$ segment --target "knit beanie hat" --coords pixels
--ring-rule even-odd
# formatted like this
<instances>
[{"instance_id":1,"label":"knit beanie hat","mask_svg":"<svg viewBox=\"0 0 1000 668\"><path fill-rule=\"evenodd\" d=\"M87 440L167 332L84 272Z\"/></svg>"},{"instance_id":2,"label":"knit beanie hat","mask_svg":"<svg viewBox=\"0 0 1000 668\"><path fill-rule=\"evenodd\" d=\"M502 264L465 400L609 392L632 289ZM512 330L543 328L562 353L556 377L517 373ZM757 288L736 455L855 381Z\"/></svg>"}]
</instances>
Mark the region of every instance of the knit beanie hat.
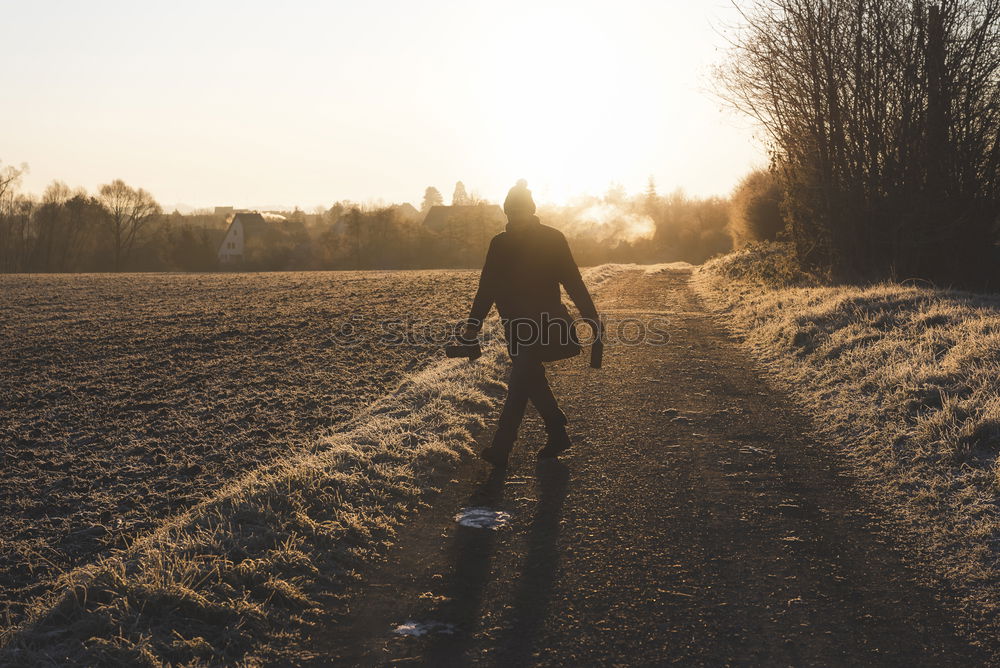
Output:
<instances>
[{"instance_id":1,"label":"knit beanie hat","mask_svg":"<svg viewBox=\"0 0 1000 668\"><path fill-rule=\"evenodd\" d=\"M527 187L527 182L522 178L509 192L504 202L504 211L508 218L529 216L534 214L536 210L536 206L533 200L531 192Z\"/></svg>"}]
</instances>

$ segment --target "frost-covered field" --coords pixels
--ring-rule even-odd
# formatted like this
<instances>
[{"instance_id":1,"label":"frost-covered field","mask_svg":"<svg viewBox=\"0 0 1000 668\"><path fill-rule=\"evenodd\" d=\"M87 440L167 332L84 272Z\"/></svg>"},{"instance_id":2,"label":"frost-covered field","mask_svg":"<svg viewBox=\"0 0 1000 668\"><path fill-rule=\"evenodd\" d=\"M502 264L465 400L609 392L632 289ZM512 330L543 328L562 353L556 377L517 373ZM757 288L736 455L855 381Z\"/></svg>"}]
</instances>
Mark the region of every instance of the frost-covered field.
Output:
<instances>
[{"instance_id":1,"label":"frost-covered field","mask_svg":"<svg viewBox=\"0 0 1000 668\"><path fill-rule=\"evenodd\" d=\"M28 602L49 591L59 574L119 552L170 517L211 496L228 482L315 439L397 385L401 378L440 356L440 346L425 340L390 345L371 336L364 345L343 348L337 335L346 323L360 325L391 317L456 320L468 309L477 276L471 272L430 271L185 275L0 276L0 518L0 629L20 622Z\"/></svg>"}]
</instances>

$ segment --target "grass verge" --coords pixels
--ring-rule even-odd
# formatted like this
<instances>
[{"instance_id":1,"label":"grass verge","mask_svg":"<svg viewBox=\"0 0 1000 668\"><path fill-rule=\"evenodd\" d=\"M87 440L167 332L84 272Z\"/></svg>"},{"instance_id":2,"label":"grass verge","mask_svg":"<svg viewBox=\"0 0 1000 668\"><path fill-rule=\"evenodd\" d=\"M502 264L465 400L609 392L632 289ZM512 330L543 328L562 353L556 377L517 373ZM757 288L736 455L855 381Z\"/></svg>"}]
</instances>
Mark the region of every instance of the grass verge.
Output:
<instances>
[{"instance_id":1,"label":"grass verge","mask_svg":"<svg viewBox=\"0 0 1000 668\"><path fill-rule=\"evenodd\" d=\"M179 516L121 554L64 575L57 594L36 602L27 622L4 639L0 664L165 665L254 663L288 657L296 636L319 614L336 608L336 592L392 539L395 528L470 448L503 389L501 377L506 364L502 344L494 341L477 363L443 360L406 379L395 393L378 401L344 427L318 441L306 451L255 472L229 485L212 499Z\"/></svg>"},{"instance_id":2,"label":"grass verge","mask_svg":"<svg viewBox=\"0 0 1000 668\"><path fill-rule=\"evenodd\" d=\"M710 261L696 272L691 283L708 307L727 316L732 330L813 418L819 436L841 448L876 501L891 509L888 517L932 583L961 610L955 624L974 640L995 648L1000 608L1000 464L1000 297L921 286L882 284L867 286L822 286L812 277L795 271L781 246L761 246Z\"/></svg>"}]
</instances>

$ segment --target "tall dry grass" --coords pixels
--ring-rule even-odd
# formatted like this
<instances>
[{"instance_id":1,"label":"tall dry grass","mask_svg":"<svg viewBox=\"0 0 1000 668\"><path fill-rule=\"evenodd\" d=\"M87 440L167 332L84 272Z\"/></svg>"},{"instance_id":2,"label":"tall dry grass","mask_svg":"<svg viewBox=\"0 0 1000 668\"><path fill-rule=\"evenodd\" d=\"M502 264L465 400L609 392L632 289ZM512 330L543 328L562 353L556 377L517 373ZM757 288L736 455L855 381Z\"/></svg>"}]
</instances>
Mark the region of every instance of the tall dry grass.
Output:
<instances>
[{"instance_id":1,"label":"tall dry grass","mask_svg":"<svg viewBox=\"0 0 1000 668\"><path fill-rule=\"evenodd\" d=\"M1000 296L955 291L924 285L821 286L814 278L796 271L781 246L757 246L708 263L697 272L692 283L708 305L728 317L731 327L814 419L819 435L837 445L851 460L857 473L905 537L917 561L927 566L941 588L955 592L966 612L957 622L973 635L1000 630L996 614L1000 609L1000 459Z\"/></svg>"}]
</instances>

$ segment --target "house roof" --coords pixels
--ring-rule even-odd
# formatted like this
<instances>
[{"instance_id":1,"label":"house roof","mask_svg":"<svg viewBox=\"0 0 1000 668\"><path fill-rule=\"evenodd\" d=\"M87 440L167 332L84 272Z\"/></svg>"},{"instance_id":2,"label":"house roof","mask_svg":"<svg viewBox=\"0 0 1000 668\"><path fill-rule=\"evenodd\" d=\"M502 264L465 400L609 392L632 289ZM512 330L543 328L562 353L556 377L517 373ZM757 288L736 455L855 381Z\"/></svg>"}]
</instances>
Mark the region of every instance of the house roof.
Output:
<instances>
[{"instance_id":1,"label":"house roof","mask_svg":"<svg viewBox=\"0 0 1000 668\"><path fill-rule=\"evenodd\" d=\"M411 203L404 203L402 204L398 204L391 207L397 221L404 222L418 222L420 219L420 213Z\"/></svg>"},{"instance_id":2,"label":"house roof","mask_svg":"<svg viewBox=\"0 0 1000 668\"><path fill-rule=\"evenodd\" d=\"M246 237L265 232L268 228L268 224L260 213L238 213L233 216L230 227L238 221L242 224L243 230Z\"/></svg>"}]
</instances>

